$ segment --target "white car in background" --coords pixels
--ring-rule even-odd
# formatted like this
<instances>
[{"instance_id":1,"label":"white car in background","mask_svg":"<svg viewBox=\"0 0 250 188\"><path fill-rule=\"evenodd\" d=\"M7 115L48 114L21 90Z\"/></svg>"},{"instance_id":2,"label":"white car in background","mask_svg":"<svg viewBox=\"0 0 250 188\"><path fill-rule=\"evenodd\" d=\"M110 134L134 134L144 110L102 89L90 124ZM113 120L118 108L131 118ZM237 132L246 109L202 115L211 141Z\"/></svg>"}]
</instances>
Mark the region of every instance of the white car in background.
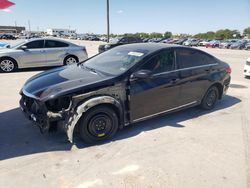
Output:
<instances>
[{"instance_id":1,"label":"white car in background","mask_svg":"<svg viewBox=\"0 0 250 188\"><path fill-rule=\"evenodd\" d=\"M35 39L26 40L12 47L8 48L0 48L0 71L5 72L11 72L17 69L24 68L40 67L59 66L67 65L83 61L87 59L88 57L85 46L79 46L70 42L62 40L47 38L41 38Z\"/></svg>"},{"instance_id":2,"label":"white car in background","mask_svg":"<svg viewBox=\"0 0 250 188\"><path fill-rule=\"evenodd\" d=\"M246 62L246 63L244 67L244 73L245 77L250 77L250 57L249 57Z\"/></svg>"},{"instance_id":3,"label":"white car in background","mask_svg":"<svg viewBox=\"0 0 250 188\"><path fill-rule=\"evenodd\" d=\"M198 45L201 46L205 46L212 40L203 40L199 42Z\"/></svg>"}]
</instances>

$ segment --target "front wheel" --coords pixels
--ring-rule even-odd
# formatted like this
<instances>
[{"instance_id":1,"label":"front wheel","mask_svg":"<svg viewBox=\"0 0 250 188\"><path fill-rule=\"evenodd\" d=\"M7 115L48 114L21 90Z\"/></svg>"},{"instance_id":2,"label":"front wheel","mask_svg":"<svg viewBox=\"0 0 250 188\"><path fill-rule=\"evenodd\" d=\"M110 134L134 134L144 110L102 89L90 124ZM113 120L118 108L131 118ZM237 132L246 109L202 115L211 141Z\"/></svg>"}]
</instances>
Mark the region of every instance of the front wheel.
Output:
<instances>
[{"instance_id":1,"label":"front wheel","mask_svg":"<svg viewBox=\"0 0 250 188\"><path fill-rule=\"evenodd\" d=\"M117 115L113 109L105 106L98 106L100 107L95 107L86 112L82 118L81 118L79 126L79 133L81 138L84 142L92 144L97 143L108 140L109 139L115 135L118 130L118 119Z\"/></svg>"},{"instance_id":2,"label":"front wheel","mask_svg":"<svg viewBox=\"0 0 250 188\"><path fill-rule=\"evenodd\" d=\"M218 100L219 96L219 92L217 87L215 86L211 86L213 87L210 87L202 100L201 105L200 104L201 108L202 108L206 110L210 110L214 108L215 105Z\"/></svg>"},{"instance_id":3,"label":"front wheel","mask_svg":"<svg viewBox=\"0 0 250 188\"><path fill-rule=\"evenodd\" d=\"M17 69L17 65L15 61L10 58L2 58L4 59L0 59L0 70L3 72L12 72Z\"/></svg>"}]
</instances>

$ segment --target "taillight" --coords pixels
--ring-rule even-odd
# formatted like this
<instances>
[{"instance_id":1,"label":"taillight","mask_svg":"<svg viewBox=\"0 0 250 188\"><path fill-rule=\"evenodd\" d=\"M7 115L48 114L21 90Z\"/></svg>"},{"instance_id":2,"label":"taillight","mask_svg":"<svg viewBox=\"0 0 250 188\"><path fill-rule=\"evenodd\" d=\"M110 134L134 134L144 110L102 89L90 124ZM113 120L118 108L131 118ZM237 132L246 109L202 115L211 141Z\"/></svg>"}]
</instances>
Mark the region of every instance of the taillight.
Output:
<instances>
[{"instance_id":1,"label":"taillight","mask_svg":"<svg viewBox=\"0 0 250 188\"><path fill-rule=\"evenodd\" d=\"M229 74L231 74L232 70L229 66L227 69L226 67L226 72Z\"/></svg>"},{"instance_id":2,"label":"taillight","mask_svg":"<svg viewBox=\"0 0 250 188\"><path fill-rule=\"evenodd\" d=\"M87 53L86 48L83 48L84 53L87 55Z\"/></svg>"}]
</instances>

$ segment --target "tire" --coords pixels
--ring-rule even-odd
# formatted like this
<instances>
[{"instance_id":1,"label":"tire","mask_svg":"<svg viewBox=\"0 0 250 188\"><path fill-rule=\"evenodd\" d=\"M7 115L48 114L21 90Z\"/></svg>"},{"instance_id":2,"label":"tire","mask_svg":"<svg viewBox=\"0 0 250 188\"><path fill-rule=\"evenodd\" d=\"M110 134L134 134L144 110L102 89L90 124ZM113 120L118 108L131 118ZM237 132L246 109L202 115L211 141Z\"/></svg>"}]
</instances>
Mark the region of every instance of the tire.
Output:
<instances>
[{"instance_id":1,"label":"tire","mask_svg":"<svg viewBox=\"0 0 250 188\"><path fill-rule=\"evenodd\" d=\"M16 61L11 58L1 58L0 61L0 71L3 72L11 72L15 71L18 67Z\"/></svg>"},{"instance_id":2,"label":"tire","mask_svg":"<svg viewBox=\"0 0 250 188\"><path fill-rule=\"evenodd\" d=\"M64 65L70 65L78 62L78 58L74 56L67 56L64 60Z\"/></svg>"},{"instance_id":3,"label":"tire","mask_svg":"<svg viewBox=\"0 0 250 188\"><path fill-rule=\"evenodd\" d=\"M202 100L201 105L200 105L202 109L209 110L213 109L219 98L219 91L217 87L215 86L213 86L209 88L204 97Z\"/></svg>"},{"instance_id":4,"label":"tire","mask_svg":"<svg viewBox=\"0 0 250 188\"><path fill-rule=\"evenodd\" d=\"M91 144L95 144L108 140L114 136L118 130L119 124L117 115L114 110L108 107L104 106L93 107L93 109L88 110L80 120L79 129L79 133L82 140L87 143Z\"/></svg>"}]
</instances>

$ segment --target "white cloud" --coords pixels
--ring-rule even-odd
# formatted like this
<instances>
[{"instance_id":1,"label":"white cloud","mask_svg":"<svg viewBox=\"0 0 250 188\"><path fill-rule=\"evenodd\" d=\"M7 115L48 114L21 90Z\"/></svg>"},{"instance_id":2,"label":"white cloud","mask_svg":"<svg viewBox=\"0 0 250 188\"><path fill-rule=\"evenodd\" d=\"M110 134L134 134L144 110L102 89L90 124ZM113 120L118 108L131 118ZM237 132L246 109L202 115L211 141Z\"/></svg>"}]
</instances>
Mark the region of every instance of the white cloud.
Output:
<instances>
[{"instance_id":1,"label":"white cloud","mask_svg":"<svg viewBox=\"0 0 250 188\"><path fill-rule=\"evenodd\" d=\"M118 14L121 14L125 12L123 10L119 10L115 12Z\"/></svg>"}]
</instances>

